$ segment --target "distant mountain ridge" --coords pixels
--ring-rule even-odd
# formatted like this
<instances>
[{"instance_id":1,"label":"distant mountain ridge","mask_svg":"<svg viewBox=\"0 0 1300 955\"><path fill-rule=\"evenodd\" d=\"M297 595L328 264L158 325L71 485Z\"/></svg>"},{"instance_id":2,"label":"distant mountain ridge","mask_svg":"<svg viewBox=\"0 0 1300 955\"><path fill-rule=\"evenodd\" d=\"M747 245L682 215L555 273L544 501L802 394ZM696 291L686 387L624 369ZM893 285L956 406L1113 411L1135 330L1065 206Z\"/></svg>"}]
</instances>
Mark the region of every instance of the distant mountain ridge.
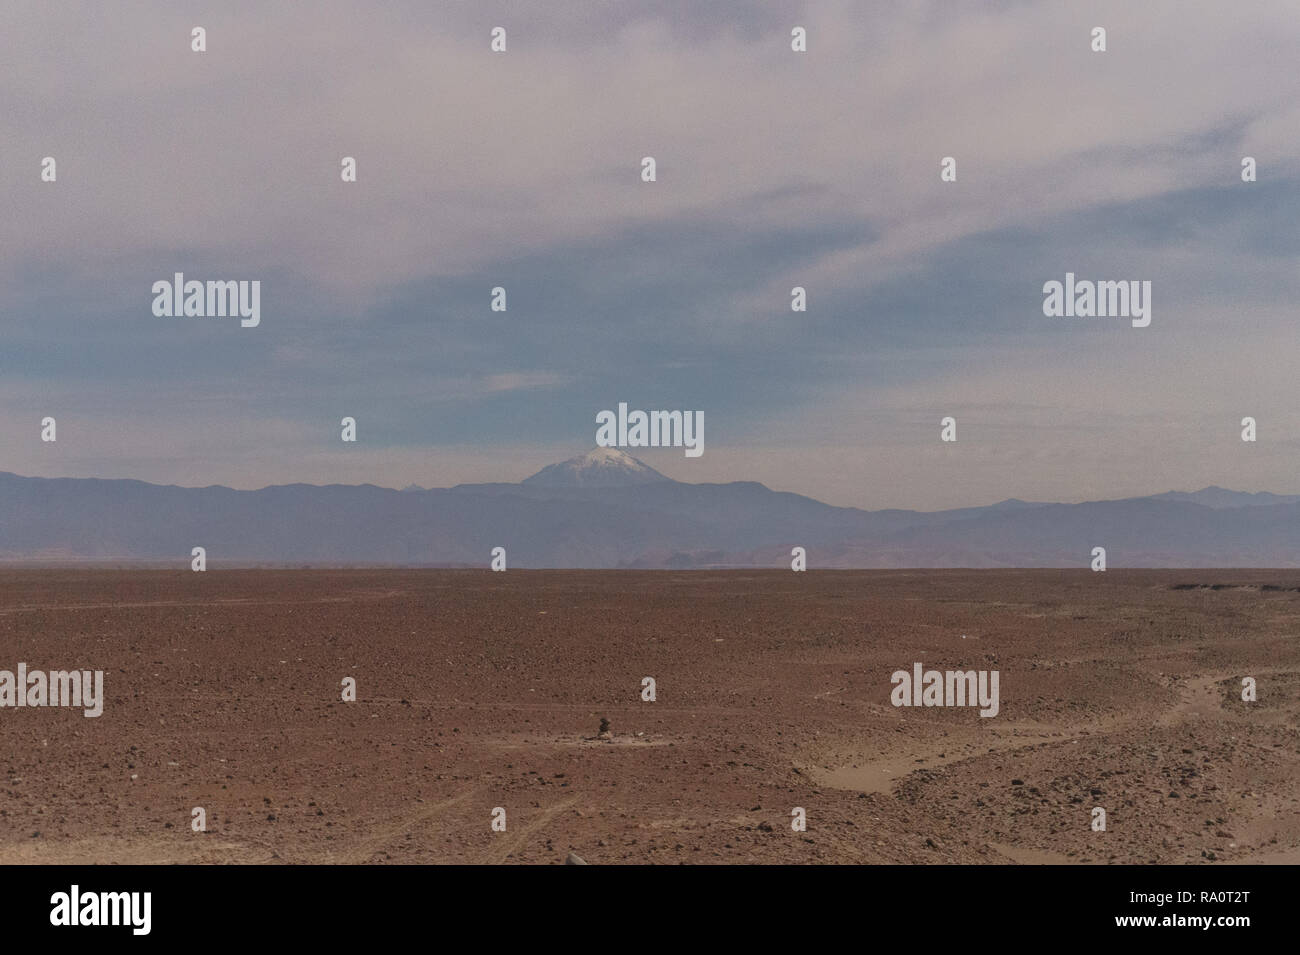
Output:
<instances>
[{"instance_id":1,"label":"distant mountain ridge","mask_svg":"<svg viewBox=\"0 0 1300 955\"><path fill-rule=\"evenodd\" d=\"M1215 486L1211 486L1195 492L1185 492L1171 491L1152 496L1152 500L1169 500L1195 503L1214 508L1231 508L1247 506L1264 506L1276 504L1291 504L1300 502L1300 495L1278 495L1267 492L1250 493L1230 490Z\"/></svg>"},{"instance_id":2,"label":"distant mountain ridge","mask_svg":"<svg viewBox=\"0 0 1300 955\"><path fill-rule=\"evenodd\" d=\"M205 546L210 567L250 564L372 564L486 567L493 547L505 547L510 568L650 568L789 567L793 546L806 548L809 568L1088 567L1093 546L1105 546L1109 567L1300 567L1300 495L1253 494L1215 487L1126 499L1069 504L1007 500L992 505L935 512L845 509L752 482L693 484L675 481L616 448L596 450L546 467L520 483L469 484L439 489L297 484L242 491L223 487L187 488L124 480L31 478L0 472L0 561L175 561L187 567L192 546Z\"/></svg>"}]
</instances>

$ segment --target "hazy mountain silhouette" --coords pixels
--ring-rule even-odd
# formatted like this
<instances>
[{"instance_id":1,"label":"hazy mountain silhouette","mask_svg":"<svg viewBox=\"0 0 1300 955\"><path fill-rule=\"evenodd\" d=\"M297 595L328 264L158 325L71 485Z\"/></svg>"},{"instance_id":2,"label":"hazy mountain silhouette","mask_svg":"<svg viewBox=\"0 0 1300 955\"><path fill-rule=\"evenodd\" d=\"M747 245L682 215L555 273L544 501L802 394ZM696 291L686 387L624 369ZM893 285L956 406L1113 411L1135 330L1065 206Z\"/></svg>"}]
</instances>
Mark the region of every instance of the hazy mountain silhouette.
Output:
<instances>
[{"instance_id":1,"label":"hazy mountain silhouette","mask_svg":"<svg viewBox=\"0 0 1300 955\"><path fill-rule=\"evenodd\" d=\"M982 507L933 512L841 508L751 482L692 484L674 481L619 450L601 449L543 469L521 483L477 484L438 489L296 484L243 492L223 487L185 488L125 480L27 478L0 472L0 560L162 560L188 566L192 546L205 546L210 566L255 563L316 564L488 565L492 547L506 547L509 567L789 567L791 547L806 547L809 567L1088 567L1093 546L1106 547L1109 567L1300 567L1300 497L1239 492L1216 488L1079 504L1032 503L1013 499Z\"/></svg>"},{"instance_id":2,"label":"hazy mountain silhouette","mask_svg":"<svg viewBox=\"0 0 1300 955\"><path fill-rule=\"evenodd\" d=\"M1211 486L1195 492L1183 492L1171 491L1156 495L1151 499L1191 502L1214 508L1233 508L1237 507L1295 503L1300 502L1300 495L1278 495L1267 492L1252 493L1235 491L1215 486Z\"/></svg>"}]
</instances>

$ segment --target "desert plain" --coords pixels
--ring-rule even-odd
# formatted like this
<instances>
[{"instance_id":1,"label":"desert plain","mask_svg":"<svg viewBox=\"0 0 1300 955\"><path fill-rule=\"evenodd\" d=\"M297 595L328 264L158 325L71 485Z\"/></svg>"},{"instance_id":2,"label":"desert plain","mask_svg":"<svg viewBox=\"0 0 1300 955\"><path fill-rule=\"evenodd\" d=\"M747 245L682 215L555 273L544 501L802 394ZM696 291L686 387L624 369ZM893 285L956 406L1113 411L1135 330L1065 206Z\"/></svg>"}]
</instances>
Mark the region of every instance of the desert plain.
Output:
<instances>
[{"instance_id":1,"label":"desert plain","mask_svg":"<svg viewBox=\"0 0 1300 955\"><path fill-rule=\"evenodd\" d=\"M103 715L52 707L0 708L0 863L563 863L571 851L590 863L1211 864L1300 862L1300 570L632 571L211 569L204 572L128 569L0 569L0 669L104 670ZM999 712L986 719L973 707L894 707L891 674L919 663L927 669L999 671ZM1258 699L1242 701L1243 678L1254 678ZM356 702L342 700L346 677L355 680ZM655 700L642 700L644 677L654 678ZM796 807L806 814L806 831L791 828ZM203 808L206 830L193 829L194 808ZM1095 808L1105 809L1105 831L1094 829ZM504 810L505 831L493 830L494 810Z\"/></svg>"}]
</instances>

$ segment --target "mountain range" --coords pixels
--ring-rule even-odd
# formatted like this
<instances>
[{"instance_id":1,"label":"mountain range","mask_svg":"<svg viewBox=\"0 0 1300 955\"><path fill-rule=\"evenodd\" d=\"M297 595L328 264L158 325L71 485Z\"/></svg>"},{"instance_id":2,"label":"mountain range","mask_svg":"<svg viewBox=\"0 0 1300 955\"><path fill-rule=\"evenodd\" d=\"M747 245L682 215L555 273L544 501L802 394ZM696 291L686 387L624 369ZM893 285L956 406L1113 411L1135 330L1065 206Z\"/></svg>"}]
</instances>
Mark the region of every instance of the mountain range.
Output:
<instances>
[{"instance_id":1,"label":"mountain range","mask_svg":"<svg viewBox=\"0 0 1300 955\"><path fill-rule=\"evenodd\" d=\"M665 568L790 567L792 547L806 548L808 568L1088 567L1093 547L1105 546L1110 567L1300 567L1300 496L1241 492L1215 487L1134 498L1071 504L1008 500L986 506L931 512L836 507L752 482L697 484L674 481L620 450L603 448L545 468L520 483L466 484L440 489L293 484L248 491L223 487L185 488L129 480L32 478L0 472L0 560L14 562L179 561L188 566L192 546L203 546L212 567L246 564L466 566L487 567L493 547L505 547L510 568Z\"/></svg>"}]
</instances>

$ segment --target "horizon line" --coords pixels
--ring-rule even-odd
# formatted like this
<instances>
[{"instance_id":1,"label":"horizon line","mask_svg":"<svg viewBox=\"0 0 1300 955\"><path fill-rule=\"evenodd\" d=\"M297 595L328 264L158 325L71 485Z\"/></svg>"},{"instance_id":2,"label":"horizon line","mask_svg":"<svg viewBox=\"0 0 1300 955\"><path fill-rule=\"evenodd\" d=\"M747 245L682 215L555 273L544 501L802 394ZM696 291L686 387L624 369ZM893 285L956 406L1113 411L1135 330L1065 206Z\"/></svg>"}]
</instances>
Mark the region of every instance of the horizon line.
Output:
<instances>
[{"instance_id":1,"label":"horizon line","mask_svg":"<svg viewBox=\"0 0 1300 955\"><path fill-rule=\"evenodd\" d=\"M1012 503L1035 507L1066 506L1148 500L1168 495L1192 495L1210 491L1217 491L1254 496L1263 495L1300 498L1300 492L1246 491L1215 484L1190 491L1174 489L1116 498L1092 498L1074 501L1033 501L1013 496L989 503L925 510L910 508L888 507L872 509L848 505L829 504L815 497L799 492L771 488L759 481L739 480L720 482L687 482L661 475L663 480L648 483L667 483L695 487L723 487L738 484L756 485L776 494L791 494L832 508L870 513L880 513L893 511L923 514L939 514L955 511L981 509ZM186 490L223 490L244 494L285 488L302 487L322 489L331 488L370 488L397 493L428 493L478 487L522 487L524 481L464 482L444 487L425 487L416 485L400 488L366 482L358 484L338 483L316 484L302 481L265 485L254 488L241 488L223 484L198 485L164 484L133 477L91 477L26 475L0 470L0 477L11 477L23 480L54 481L95 481L137 483L152 487ZM601 487L568 486L572 489L594 491L622 490L632 487L644 487L648 484ZM540 489L565 490L564 485L531 485Z\"/></svg>"}]
</instances>

